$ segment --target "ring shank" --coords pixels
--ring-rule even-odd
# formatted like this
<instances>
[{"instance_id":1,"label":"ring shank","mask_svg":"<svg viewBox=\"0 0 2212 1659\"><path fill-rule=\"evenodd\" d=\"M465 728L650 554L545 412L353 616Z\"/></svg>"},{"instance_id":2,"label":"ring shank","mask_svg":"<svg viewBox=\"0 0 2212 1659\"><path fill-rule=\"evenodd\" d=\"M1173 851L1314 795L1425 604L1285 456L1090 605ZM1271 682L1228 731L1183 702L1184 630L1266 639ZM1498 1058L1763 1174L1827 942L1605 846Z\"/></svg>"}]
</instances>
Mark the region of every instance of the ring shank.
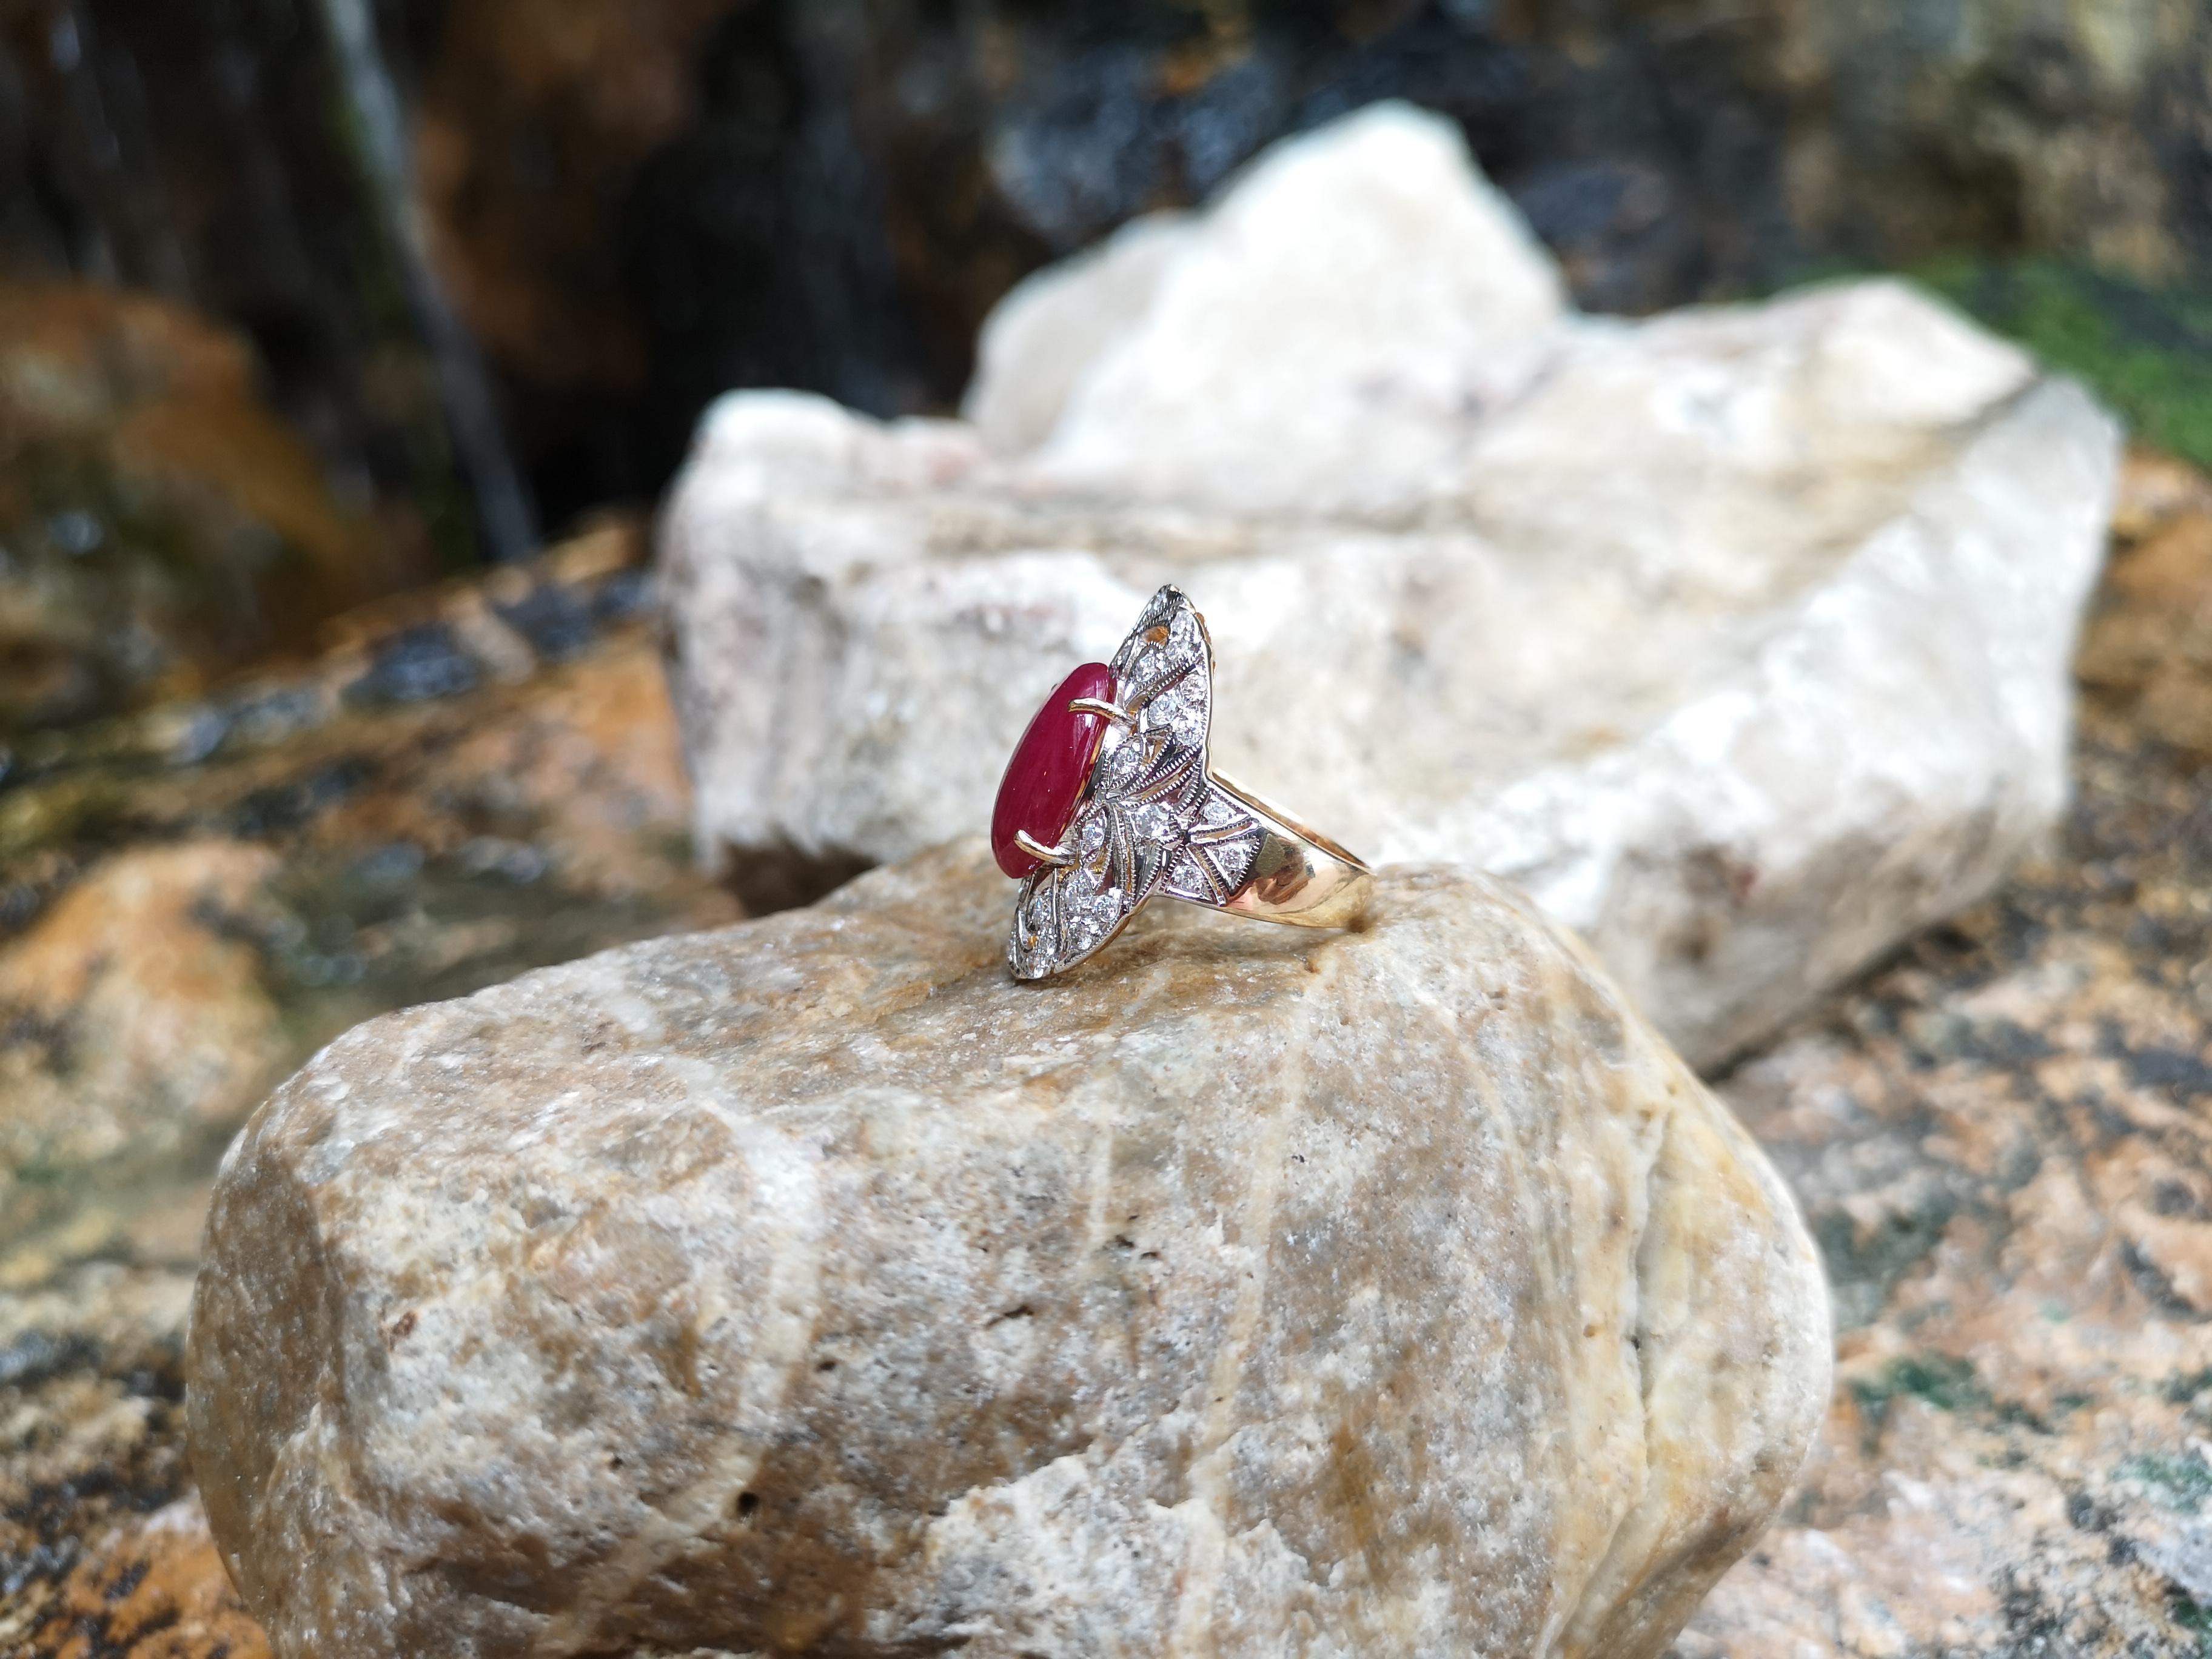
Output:
<instances>
[{"instance_id":1,"label":"ring shank","mask_svg":"<svg viewBox=\"0 0 2212 1659\"><path fill-rule=\"evenodd\" d=\"M1208 774L1212 782L1252 812L1263 831L1262 842L1244 880L1218 908L1255 919L1314 928L1340 928L1358 921L1371 898L1375 883L1370 867L1339 844L1308 827L1276 805L1216 773Z\"/></svg>"}]
</instances>

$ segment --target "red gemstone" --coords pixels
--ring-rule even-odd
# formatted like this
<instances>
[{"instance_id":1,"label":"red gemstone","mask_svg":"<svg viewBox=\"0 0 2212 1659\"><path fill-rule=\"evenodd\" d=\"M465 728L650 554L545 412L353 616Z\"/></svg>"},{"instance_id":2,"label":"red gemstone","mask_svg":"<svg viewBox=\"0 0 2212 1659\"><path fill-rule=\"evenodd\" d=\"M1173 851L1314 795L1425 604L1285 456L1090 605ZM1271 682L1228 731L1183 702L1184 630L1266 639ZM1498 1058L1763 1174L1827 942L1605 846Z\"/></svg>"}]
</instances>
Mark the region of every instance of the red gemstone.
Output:
<instances>
[{"instance_id":1,"label":"red gemstone","mask_svg":"<svg viewBox=\"0 0 2212 1659\"><path fill-rule=\"evenodd\" d=\"M1108 722L1103 715L1069 710L1069 702L1079 698L1111 699L1112 672L1105 664L1090 663L1075 669L1047 699L1033 718L1011 757L999 790L992 821L992 847L999 866L1009 876L1018 879L1040 867L1040 861L1021 850L1015 839L1024 830L1044 847L1058 846L1073 819Z\"/></svg>"}]
</instances>

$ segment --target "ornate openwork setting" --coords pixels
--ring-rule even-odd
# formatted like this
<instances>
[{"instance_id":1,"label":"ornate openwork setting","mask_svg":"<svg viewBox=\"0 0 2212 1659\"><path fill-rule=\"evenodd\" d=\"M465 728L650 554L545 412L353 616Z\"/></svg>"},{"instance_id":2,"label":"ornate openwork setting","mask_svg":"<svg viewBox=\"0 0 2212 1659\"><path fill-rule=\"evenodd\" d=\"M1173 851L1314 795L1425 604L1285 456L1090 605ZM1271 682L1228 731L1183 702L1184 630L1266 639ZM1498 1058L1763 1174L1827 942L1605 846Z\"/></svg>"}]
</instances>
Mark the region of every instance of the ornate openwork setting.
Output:
<instances>
[{"instance_id":1,"label":"ornate openwork setting","mask_svg":"<svg viewBox=\"0 0 2212 1659\"><path fill-rule=\"evenodd\" d=\"M1211 771L1208 760L1214 658L1203 618L1178 588L1162 586L1109 665L1087 665L1071 674L1039 712L1010 762L994 816L993 841L1001 868L1021 879L1008 961L1017 978L1038 980L1076 965L1104 946L1155 893L1264 919L1310 927L1346 926L1364 908L1373 882L1367 866L1338 846Z\"/></svg>"}]
</instances>

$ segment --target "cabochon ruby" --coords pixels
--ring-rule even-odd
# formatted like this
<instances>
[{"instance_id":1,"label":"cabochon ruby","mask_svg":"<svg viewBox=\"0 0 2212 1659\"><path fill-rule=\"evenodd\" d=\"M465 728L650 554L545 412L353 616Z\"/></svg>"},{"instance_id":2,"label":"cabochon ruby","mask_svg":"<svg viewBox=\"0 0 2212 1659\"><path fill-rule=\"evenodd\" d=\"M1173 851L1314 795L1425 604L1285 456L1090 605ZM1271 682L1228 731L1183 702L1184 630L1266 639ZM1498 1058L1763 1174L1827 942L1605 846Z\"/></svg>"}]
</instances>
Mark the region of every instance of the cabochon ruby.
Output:
<instances>
[{"instance_id":1,"label":"cabochon ruby","mask_svg":"<svg viewBox=\"0 0 2212 1659\"><path fill-rule=\"evenodd\" d=\"M1002 871L1018 880L1041 866L1041 861L1021 850L1015 839L1022 830L1046 847L1058 846L1073 819L1108 722L1103 715L1069 710L1070 701L1087 697L1109 701L1113 688L1112 671L1105 664L1090 663L1078 667L1061 682L1036 714L1016 747L1002 778L993 815L991 838L994 856Z\"/></svg>"}]
</instances>

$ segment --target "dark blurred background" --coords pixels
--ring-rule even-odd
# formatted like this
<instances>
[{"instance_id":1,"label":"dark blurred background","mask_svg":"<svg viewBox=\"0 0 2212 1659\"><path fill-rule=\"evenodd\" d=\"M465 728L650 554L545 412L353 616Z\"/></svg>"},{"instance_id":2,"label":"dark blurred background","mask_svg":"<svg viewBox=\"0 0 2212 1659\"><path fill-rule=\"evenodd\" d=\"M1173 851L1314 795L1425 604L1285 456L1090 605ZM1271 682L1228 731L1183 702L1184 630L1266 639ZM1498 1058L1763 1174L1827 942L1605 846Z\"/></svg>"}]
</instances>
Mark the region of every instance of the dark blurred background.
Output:
<instances>
[{"instance_id":1,"label":"dark blurred background","mask_svg":"<svg viewBox=\"0 0 2212 1659\"><path fill-rule=\"evenodd\" d=\"M1445 112L1562 259L1583 307L1633 313L1858 267L1908 268L2094 379L2154 436L2191 454L2212 451L2211 331L2193 301L2212 264L2212 9L2182 0L2028 9L1994 0L6 0L0 46L0 738L185 692L361 599L532 547L611 506L647 504L672 473L704 402L732 386L809 387L878 414L950 410L963 389L978 323L1013 283L1138 213L1198 201L1268 142L1382 96Z\"/></svg>"}]
</instances>

